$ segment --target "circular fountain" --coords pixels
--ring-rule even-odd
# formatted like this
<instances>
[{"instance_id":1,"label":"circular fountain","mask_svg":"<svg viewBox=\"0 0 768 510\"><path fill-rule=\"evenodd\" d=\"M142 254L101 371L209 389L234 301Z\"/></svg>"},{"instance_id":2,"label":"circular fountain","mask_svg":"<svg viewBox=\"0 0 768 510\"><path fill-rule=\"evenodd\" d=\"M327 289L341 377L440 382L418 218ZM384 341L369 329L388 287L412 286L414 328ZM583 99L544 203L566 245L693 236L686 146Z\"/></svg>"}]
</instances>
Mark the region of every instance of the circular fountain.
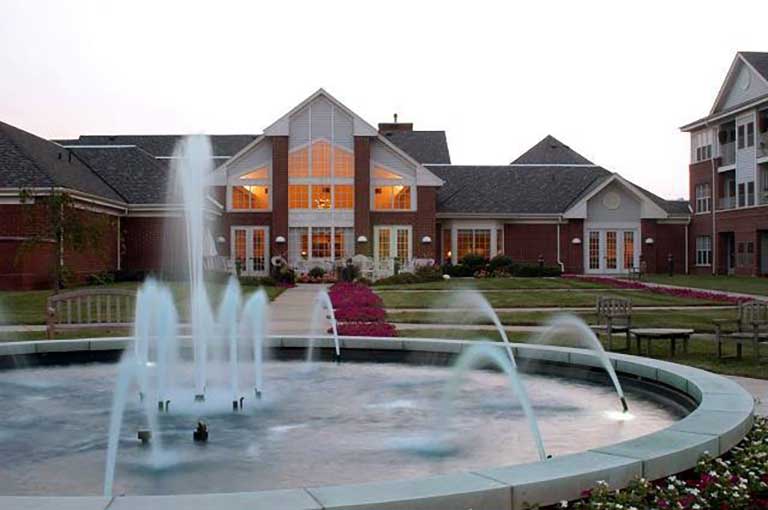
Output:
<instances>
[{"instance_id":1,"label":"circular fountain","mask_svg":"<svg viewBox=\"0 0 768 510\"><path fill-rule=\"evenodd\" d=\"M459 341L342 337L315 328L305 337L267 337L268 303L263 291L244 299L236 280L230 281L214 314L202 280L203 219L201 212L211 151L204 138L193 138L180 147L178 173L185 202L190 270L190 332L183 336L170 290L159 282L147 281L138 292L134 338L0 344L0 391L0 455L0 508L60 508L62 504L91 508L188 507L192 502L218 508L449 508L506 509L576 498L599 479L619 488L638 475L653 479L691 468L702 453L721 454L737 443L751 426L753 401L736 383L704 371L655 360L605 353L589 328L571 319L558 319L535 344L510 344L491 307L479 297L474 303L496 323L504 341L497 344ZM546 338L566 330L577 332L583 349L545 345ZM325 313L335 327L332 303L320 292L312 317L316 328Z\"/></svg>"}]
</instances>

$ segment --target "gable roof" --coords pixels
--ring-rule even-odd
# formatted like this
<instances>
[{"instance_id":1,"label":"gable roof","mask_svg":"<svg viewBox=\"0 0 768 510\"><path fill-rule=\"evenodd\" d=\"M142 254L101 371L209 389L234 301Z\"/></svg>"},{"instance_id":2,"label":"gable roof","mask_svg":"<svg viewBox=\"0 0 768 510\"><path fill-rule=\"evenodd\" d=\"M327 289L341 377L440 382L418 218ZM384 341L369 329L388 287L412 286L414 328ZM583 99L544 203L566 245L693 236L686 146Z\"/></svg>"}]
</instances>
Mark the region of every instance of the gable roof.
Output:
<instances>
[{"instance_id":1,"label":"gable roof","mask_svg":"<svg viewBox=\"0 0 768 510\"><path fill-rule=\"evenodd\" d=\"M85 147L81 148L75 147L71 151L82 160L98 175L122 196L130 204L160 204L166 202L169 176L169 170L151 155L137 147Z\"/></svg>"},{"instance_id":2,"label":"gable roof","mask_svg":"<svg viewBox=\"0 0 768 510\"><path fill-rule=\"evenodd\" d=\"M450 164L451 162L445 131L411 131L391 131L383 133L386 138L421 164Z\"/></svg>"},{"instance_id":3,"label":"gable roof","mask_svg":"<svg viewBox=\"0 0 768 510\"><path fill-rule=\"evenodd\" d=\"M756 71L765 79L768 80L768 52L745 52L743 51L738 53L752 66L752 68Z\"/></svg>"},{"instance_id":4,"label":"gable roof","mask_svg":"<svg viewBox=\"0 0 768 510\"><path fill-rule=\"evenodd\" d=\"M122 197L96 174L84 163L76 157L72 157L69 151L58 145L10 125L0 122L0 187L11 188L62 187L114 201L123 202Z\"/></svg>"},{"instance_id":5,"label":"gable roof","mask_svg":"<svg viewBox=\"0 0 768 510\"><path fill-rule=\"evenodd\" d=\"M564 144L551 135L548 135L525 152L511 163L511 165L537 165L541 164L548 165L593 165L593 163Z\"/></svg>"},{"instance_id":6,"label":"gable roof","mask_svg":"<svg viewBox=\"0 0 768 510\"><path fill-rule=\"evenodd\" d=\"M119 146L131 145L139 147L156 158L168 158L173 156L174 149L177 143L184 135L82 135L76 140L53 140L63 146L79 145L84 146ZM258 136L254 134L237 134L233 135L209 135L213 151L214 157L231 157Z\"/></svg>"}]
</instances>

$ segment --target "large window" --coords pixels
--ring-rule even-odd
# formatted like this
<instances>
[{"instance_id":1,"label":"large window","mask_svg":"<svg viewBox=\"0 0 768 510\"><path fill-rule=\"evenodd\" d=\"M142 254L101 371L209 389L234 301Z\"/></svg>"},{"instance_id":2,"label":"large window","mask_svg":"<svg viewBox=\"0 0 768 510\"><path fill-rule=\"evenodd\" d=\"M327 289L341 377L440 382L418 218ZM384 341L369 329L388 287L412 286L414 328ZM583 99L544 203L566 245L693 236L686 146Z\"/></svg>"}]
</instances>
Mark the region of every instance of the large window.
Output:
<instances>
[{"instance_id":1,"label":"large window","mask_svg":"<svg viewBox=\"0 0 768 510\"><path fill-rule=\"evenodd\" d=\"M691 158L692 162L697 162L711 159L712 155L712 133L709 129L701 131L691 134L692 151Z\"/></svg>"},{"instance_id":2,"label":"large window","mask_svg":"<svg viewBox=\"0 0 768 510\"><path fill-rule=\"evenodd\" d=\"M354 235L352 228L344 227L290 227L288 238L288 259L292 265L302 260L317 259L329 259L342 260L354 256Z\"/></svg>"},{"instance_id":3,"label":"large window","mask_svg":"<svg viewBox=\"0 0 768 510\"><path fill-rule=\"evenodd\" d=\"M635 254L634 241L634 232L630 231L624 231L624 246L623 259L624 265L622 266L626 269L635 267L635 263L634 258Z\"/></svg>"},{"instance_id":4,"label":"large window","mask_svg":"<svg viewBox=\"0 0 768 510\"><path fill-rule=\"evenodd\" d=\"M711 211L711 187L709 183L697 184L695 188L696 202L696 213L706 213Z\"/></svg>"},{"instance_id":5,"label":"large window","mask_svg":"<svg viewBox=\"0 0 768 510\"><path fill-rule=\"evenodd\" d=\"M354 209L354 185L349 184L334 185L334 207L337 209Z\"/></svg>"},{"instance_id":6,"label":"large window","mask_svg":"<svg viewBox=\"0 0 768 510\"><path fill-rule=\"evenodd\" d=\"M288 201L290 209L307 209L309 202L309 185L303 184L290 184L288 188Z\"/></svg>"},{"instance_id":7,"label":"large window","mask_svg":"<svg viewBox=\"0 0 768 510\"><path fill-rule=\"evenodd\" d=\"M333 206L337 209L354 209L354 184L338 184L332 186L328 184L290 184L288 188L288 201L290 209L329 209Z\"/></svg>"},{"instance_id":8,"label":"large window","mask_svg":"<svg viewBox=\"0 0 768 510\"><path fill-rule=\"evenodd\" d=\"M262 166L229 178L229 184L228 188L230 208L232 210L268 210L270 206L269 194L270 186L269 171L267 166Z\"/></svg>"},{"instance_id":9,"label":"large window","mask_svg":"<svg viewBox=\"0 0 768 510\"><path fill-rule=\"evenodd\" d=\"M288 172L289 178L314 178L318 179L329 178L354 178L354 160L353 153L345 148L338 146L332 146L328 140L318 139L312 142L311 147L306 145L293 150L289 153L288 162Z\"/></svg>"},{"instance_id":10,"label":"large window","mask_svg":"<svg viewBox=\"0 0 768 510\"><path fill-rule=\"evenodd\" d=\"M374 190L374 210L411 210L411 186L394 185L392 186L377 186Z\"/></svg>"},{"instance_id":11,"label":"large window","mask_svg":"<svg viewBox=\"0 0 768 510\"><path fill-rule=\"evenodd\" d=\"M594 270L600 269L600 231L589 231L589 243L588 247L589 261L589 269Z\"/></svg>"},{"instance_id":12,"label":"large window","mask_svg":"<svg viewBox=\"0 0 768 510\"><path fill-rule=\"evenodd\" d=\"M452 255L452 230L449 228L443 230L442 242L443 248L443 262L451 261Z\"/></svg>"},{"instance_id":13,"label":"large window","mask_svg":"<svg viewBox=\"0 0 768 510\"><path fill-rule=\"evenodd\" d=\"M710 236L701 236L696 238L696 264L700 266L710 266L712 263L712 240Z\"/></svg>"},{"instance_id":14,"label":"large window","mask_svg":"<svg viewBox=\"0 0 768 510\"><path fill-rule=\"evenodd\" d=\"M457 229L457 259L460 260L465 256L469 254L474 254L486 257L490 257L490 247L491 231L487 229Z\"/></svg>"},{"instance_id":15,"label":"large window","mask_svg":"<svg viewBox=\"0 0 768 510\"><path fill-rule=\"evenodd\" d=\"M331 185L311 185L311 195L312 209L331 209Z\"/></svg>"}]
</instances>

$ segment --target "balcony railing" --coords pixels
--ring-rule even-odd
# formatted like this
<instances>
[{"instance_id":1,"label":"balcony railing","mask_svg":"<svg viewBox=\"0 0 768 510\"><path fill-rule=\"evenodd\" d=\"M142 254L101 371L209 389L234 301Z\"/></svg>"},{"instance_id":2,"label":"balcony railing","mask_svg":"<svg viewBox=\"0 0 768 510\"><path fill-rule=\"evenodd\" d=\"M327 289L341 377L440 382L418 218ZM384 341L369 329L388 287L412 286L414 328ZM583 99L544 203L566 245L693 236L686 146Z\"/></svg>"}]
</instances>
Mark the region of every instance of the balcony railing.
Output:
<instances>
[{"instance_id":1,"label":"balcony railing","mask_svg":"<svg viewBox=\"0 0 768 510\"><path fill-rule=\"evenodd\" d=\"M735 155L736 151L734 141L729 143L721 144L720 147L720 151L721 161L720 166L726 166L735 164Z\"/></svg>"},{"instance_id":2,"label":"balcony railing","mask_svg":"<svg viewBox=\"0 0 768 510\"><path fill-rule=\"evenodd\" d=\"M757 158L763 158L768 157L768 131L762 133L758 133L757 138Z\"/></svg>"},{"instance_id":3,"label":"balcony railing","mask_svg":"<svg viewBox=\"0 0 768 510\"><path fill-rule=\"evenodd\" d=\"M719 200L718 209L723 210L732 209L736 207L736 196L728 196L726 197L721 197Z\"/></svg>"}]
</instances>

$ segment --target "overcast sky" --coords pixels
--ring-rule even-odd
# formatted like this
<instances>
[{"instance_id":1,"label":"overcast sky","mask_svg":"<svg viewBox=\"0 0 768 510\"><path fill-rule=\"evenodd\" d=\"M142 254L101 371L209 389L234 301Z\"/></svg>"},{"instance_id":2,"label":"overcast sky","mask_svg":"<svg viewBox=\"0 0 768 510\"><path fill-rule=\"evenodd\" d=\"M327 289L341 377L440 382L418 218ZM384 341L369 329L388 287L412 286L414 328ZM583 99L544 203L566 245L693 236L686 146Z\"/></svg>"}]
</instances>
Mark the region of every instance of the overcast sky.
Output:
<instances>
[{"instance_id":1,"label":"overcast sky","mask_svg":"<svg viewBox=\"0 0 768 510\"><path fill-rule=\"evenodd\" d=\"M765 22L768 17L768 1L720 2L666 0L662 2L510 1L503 2L393 1L305 2L153 1L64 1L0 0L0 120L46 137L75 137L81 134L257 133L321 86L371 123L390 121L394 112L417 129L446 131L454 164L505 164L549 133L595 162L667 198L687 197L688 138L677 127L707 114L736 50L768 51Z\"/></svg>"}]
</instances>

